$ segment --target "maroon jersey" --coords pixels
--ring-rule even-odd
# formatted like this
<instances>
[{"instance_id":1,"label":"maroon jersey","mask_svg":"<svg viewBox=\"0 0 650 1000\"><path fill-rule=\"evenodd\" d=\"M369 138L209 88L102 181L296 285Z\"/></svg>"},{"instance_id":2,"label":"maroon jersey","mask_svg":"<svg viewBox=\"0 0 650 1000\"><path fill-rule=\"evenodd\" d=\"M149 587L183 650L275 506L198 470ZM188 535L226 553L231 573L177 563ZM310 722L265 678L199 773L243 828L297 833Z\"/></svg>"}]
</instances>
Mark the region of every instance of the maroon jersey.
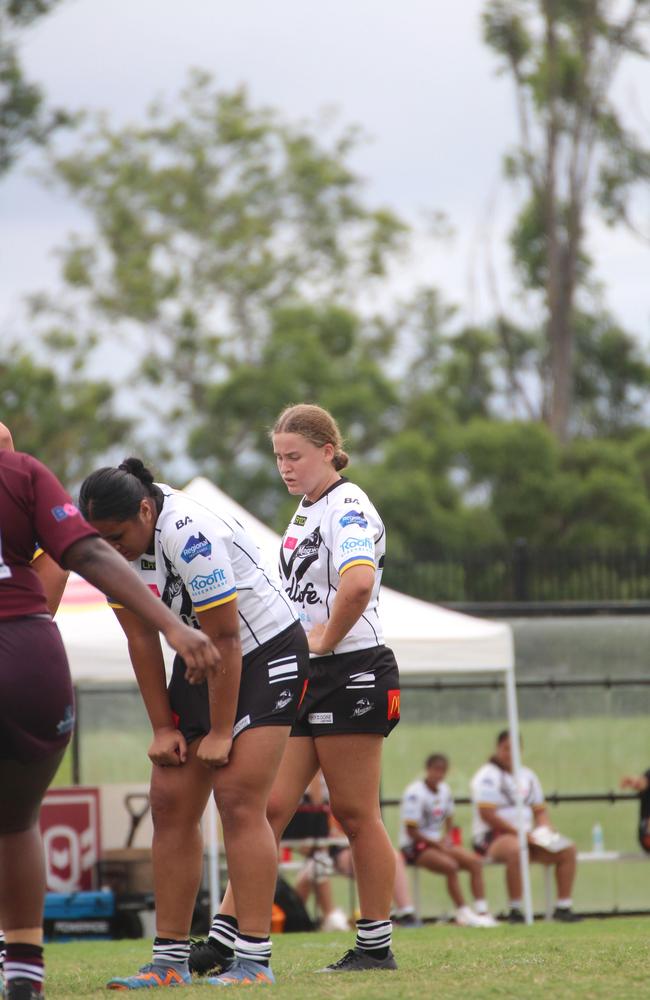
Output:
<instances>
[{"instance_id":1,"label":"maroon jersey","mask_svg":"<svg viewBox=\"0 0 650 1000\"><path fill-rule=\"evenodd\" d=\"M0 450L0 620L48 612L45 594L38 575L31 565L37 539L43 549L59 564L67 549L79 539L97 534L83 518L58 480L41 462L27 454Z\"/></svg>"}]
</instances>

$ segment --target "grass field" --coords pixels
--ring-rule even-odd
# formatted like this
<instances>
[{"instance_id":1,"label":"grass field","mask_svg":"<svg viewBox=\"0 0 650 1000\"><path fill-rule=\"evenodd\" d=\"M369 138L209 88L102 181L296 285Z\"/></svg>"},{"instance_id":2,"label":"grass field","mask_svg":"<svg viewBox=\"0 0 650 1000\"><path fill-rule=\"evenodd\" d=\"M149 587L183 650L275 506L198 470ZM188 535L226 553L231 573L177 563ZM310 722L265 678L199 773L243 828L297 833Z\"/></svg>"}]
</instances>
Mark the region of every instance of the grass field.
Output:
<instances>
[{"instance_id":1,"label":"grass field","mask_svg":"<svg viewBox=\"0 0 650 1000\"><path fill-rule=\"evenodd\" d=\"M531 928L505 926L488 932L433 925L417 931L396 931L393 947L400 967L397 972L326 976L314 975L314 970L339 957L352 940L349 934L277 935L274 945L274 969L278 982L272 994L280 1000L398 1000L496 998L605 998L619 1000L647 995L648 921L621 918L607 921L587 921L579 925L565 926L538 924ZM103 984L114 974L128 974L148 958L149 942L58 943L47 947L47 997L54 1000L108 997ZM173 997L203 997L207 987L199 985L173 991Z\"/></svg>"}]
</instances>

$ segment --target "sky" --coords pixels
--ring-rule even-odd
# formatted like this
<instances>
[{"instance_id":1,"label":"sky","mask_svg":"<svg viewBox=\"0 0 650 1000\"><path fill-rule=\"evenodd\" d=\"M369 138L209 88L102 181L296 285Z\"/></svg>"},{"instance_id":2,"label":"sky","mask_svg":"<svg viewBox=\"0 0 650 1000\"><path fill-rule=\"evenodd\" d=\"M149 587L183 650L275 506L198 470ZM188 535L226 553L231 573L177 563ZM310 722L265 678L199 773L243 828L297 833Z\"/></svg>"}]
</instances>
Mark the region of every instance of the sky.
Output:
<instances>
[{"instance_id":1,"label":"sky","mask_svg":"<svg viewBox=\"0 0 650 1000\"><path fill-rule=\"evenodd\" d=\"M447 300L459 305L463 319L475 322L494 311L484 269L488 250L495 266L502 304L507 308L515 296L504 241L516 202L514 192L500 179L502 156L517 137L512 94L507 78L497 75L495 58L481 41L480 16L485 0L332 0L317 4L310 0L183 0L64 0L54 14L30 30L21 54L28 75L43 85L52 104L70 108L106 109L115 123L140 120L149 102L160 94L171 100L182 87L192 66L209 69L224 89L246 83L255 102L275 106L291 119L313 118L323 109L336 107L341 125L358 123L369 138L352 162L366 180L368 201L387 205L411 221L422 225L431 211L446 213L454 236L430 245L393 278L383 294L398 295L423 280L437 285ZM6 330L19 326L22 299L27 293L58 288L56 249L72 231L86 232L89 224L82 211L60 191L44 188L34 175L32 158L21 163L0 185L0 322ZM606 290L605 302L620 320L650 344L650 249L622 232L613 232L593 221L589 230L596 271ZM635 59L624 64L617 85L617 95L633 113L650 122L650 67Z\"/></svg>"}]
</instances>

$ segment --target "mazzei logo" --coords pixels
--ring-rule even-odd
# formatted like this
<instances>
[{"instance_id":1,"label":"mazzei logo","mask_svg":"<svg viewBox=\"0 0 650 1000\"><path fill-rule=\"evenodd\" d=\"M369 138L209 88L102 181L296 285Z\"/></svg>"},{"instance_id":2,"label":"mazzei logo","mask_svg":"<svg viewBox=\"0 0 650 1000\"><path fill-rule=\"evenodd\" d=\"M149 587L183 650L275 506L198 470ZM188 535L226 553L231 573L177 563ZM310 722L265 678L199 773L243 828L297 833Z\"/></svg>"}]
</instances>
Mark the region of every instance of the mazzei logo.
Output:
<instances>
[{"instance_id":1,"label":"mazzei logo","mask_svg":"<svg viewBox=\"0 0 650 1000\"><path fill-rule=\"evenodd\" d=\"M225 572L222 568L216 568L208 575L198 575L191 579L189 585L191 593L195 596L203 594L205 591L214 587L221 588L227 584Z\"/></svg>"},{"instance_id":2,"label":"mazzei logo","mask_svg":"<svg viewBox=\"0 0 650 1000\"><path fill-rule=\"evenodd\" d=\"M200 555L202 556L209 557L212 551L212 546L209 540L200 532L197 536L190 536L186 543L184 548L181 553L181 557L186 563L190 563L193 559Z\"/></svg>"},{"instance_id":3,"label":"mazzei logo","mask_svg":"<svg viewBox=\"0 0 650 1000\"><path fill-rule=\"evenodd\" d=\"M308 722L311 724L316 724L325 725L333 723L333 713L310 713L308 716Z\"/></svg>"},{"instance_id":4,"label":"mazzei logo","mask_svg":"<svg viewBox=\"0 0 650 1000\"><path fill-rule=\"evenodd\" d=\"M388 699L388 712L387 716L388 720L400 718L400 690L393 689L388 691L387 695Z\"/></svg>"},{"instance_id":5,"label":"mazzei logo","mask_svg":"<svg viewBox=\"0 0 650 1000\"><path fill-rule=\"evenodd\" d=\"M246 715L237 722L233 728L233 738L237 736L241 731L250 725L250 715Z\"/></svg>"}]
</instances>

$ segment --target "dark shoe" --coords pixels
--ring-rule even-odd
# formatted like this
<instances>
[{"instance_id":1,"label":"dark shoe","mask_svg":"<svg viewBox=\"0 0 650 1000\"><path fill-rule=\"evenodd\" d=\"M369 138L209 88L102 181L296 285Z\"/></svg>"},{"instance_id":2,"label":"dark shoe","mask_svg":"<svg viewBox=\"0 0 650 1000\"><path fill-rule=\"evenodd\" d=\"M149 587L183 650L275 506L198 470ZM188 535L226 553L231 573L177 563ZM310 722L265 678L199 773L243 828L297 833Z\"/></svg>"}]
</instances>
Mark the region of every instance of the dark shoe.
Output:
<instances>
[{"instance_id":1,"label":"dark shoe","mask_svg":"<svg viewBox=\"0 0 650 1000\"><path fill-rule=\"evenodd\" d=\"M3 995L6 1000L44 1000L44 994L36 988L32 980L28 979L11 979L5 986L5 991Z\"/></svg>"},{"instance_id":2,"label":"dark shoe","mask_svg":"<svg viewBox=\"0 0 650 1000\"><path fill-rule=\"evenodd\" d=\"M510 909L507 916L507 922L511 924L525 924L525 917L522 911L518 909Z\"/></svg>"},{"instance_id":3,"label":"dark shoe","mask_svg":"<svg viewBox=\"0 0 650 1000\"><path fill-rule=\"evenodd\" d=\"M190 945L189 966L190 973L199 976L204 976L210 974L216 976L229 969L234 960L234 955L226 955L217 941L213 938L192 940Z\"/></svg>"},{"instance_id":4,"label":"dark shoe","mask_svg":"<svg viewBox=\"0 0 650 1000\"><path fill-rule=\"evenodd\" d=\"M355 948L348 950L342 958L324 968L316 971L321 973L346 972L377 970L397 970L397 965L393 954L390 949L385 959L376 959L363 950Z\"/></svg>"},{"instance_id":5,"label":"dark shoe","mask_svg":"<svg viewBox=\"0 0 650 1000\"><path fill-rule=\"evenodd\" d=\"M393 925L400 928L411 929L423 927L423 922L419 919L415 913L409 913L402 916L392 918Z\"/></svg>"},{"instance_id":6,"label":"dark shoe","mask_svg":"<svg viewBox=\"0 0 650 1000\"><path fill-rule=\"evenodd\" d=\"M553 913L553 920L561 922L572 923L581 922L583 918L579 915L573 912L572 908L560 907L556 907Z\"/></svg>"}]
</instances>

